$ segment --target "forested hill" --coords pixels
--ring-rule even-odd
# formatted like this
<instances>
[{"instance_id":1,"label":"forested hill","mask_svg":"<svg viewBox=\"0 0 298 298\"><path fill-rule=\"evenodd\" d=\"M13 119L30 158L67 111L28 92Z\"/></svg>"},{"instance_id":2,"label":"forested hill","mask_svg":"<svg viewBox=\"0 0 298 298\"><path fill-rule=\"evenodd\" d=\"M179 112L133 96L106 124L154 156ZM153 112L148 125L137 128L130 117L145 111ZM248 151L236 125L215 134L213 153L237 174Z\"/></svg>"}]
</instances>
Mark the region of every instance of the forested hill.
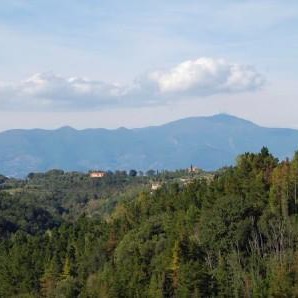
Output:
<instances>
[{"instance_id":1,"label":"forested hill","mask_svg":"<svg viewBox=\"0 0 298 298\"><path fill-rule=\"evenodd\" d=\"M161 176L148 177L128 176L118 173L92 183L86 175L56 171L43 174L32 174L26 182L0 177L3 187L0 193L0 297L64 297L69 298L82 297L145 297L152 298L175 297L179 298L198 297L298 297L298 153L290 160L278 161L265 147L259 153L245 153L237 158L236 166L222 169L211 176L201 172L188 176L187 172L165 173ZM152 191L147 187L157 179L161 184L159 189ZM113 202L108 211L101 209L111 198ZM79 206L86 211L81 214Z\"/></svg>"},{"instance_id":2,"label":"forested hill","mask_svg":"<svg viewBox=\"0 0 298 298\"><path fill-rule=\"evenodd\" d=\"M184 119L160 126L137 129L130 129L120 128L115 130L97 129L76 130L69 127L65 127L51 131L37 129L33 130L12 130L0 133L0 173L10 176L25 177L29 172L44 171L55 168L71 171L86 171L93 169L115 170L119 169L128 170L132 168L145 170L152 169L170 169L185 168L192 164L207 170L212 170L227 165L233 164L236 156L245 151L255 152L263 146L268 146L277 157L282 158L293 155L298 143L298 131L289 129L276 129L260 127L248 121L231 116L222 114L210 117L199 117Z\"/></svg>"}]
</instances>

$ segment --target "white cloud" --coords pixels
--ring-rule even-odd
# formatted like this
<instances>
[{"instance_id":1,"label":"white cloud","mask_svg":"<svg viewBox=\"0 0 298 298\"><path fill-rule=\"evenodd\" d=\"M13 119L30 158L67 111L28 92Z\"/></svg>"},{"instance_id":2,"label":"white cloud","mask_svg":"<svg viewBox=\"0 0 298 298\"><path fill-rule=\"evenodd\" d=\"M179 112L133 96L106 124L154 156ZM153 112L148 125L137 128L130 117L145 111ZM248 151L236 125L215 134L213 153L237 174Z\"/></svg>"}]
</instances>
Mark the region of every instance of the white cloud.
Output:
<instances>
[{"instance_id":1,"label":"white cloud","mask_svg":"<svg viewBox=\"0 0 298 298\"><path fill-rule=\"evenodd\" d=\"M71 77L67 78L51 73L37 73L27 79L22 81L19 83L8 83L0 82L0 106L7 109L21 110L24 109L33 109L41 110L45 109L60 110L92 109L92 108L107 104L110 105L114 104L122 97L125 92L125 88L114 84L108 84L103 82L90 80L83 78Z\"/></svg>"},{"instance_id":2,"label":"white cloud","mask_svg":"<svg viewBox=\"0 0 298 298\"><path fill-rule=\"evenodd\" d=\"M201 95L210 95L218 93L249 91L257 89L263 85L264 81L263 77L255 71L253 67L249 66L228 63L224 60L220 59L217 60L209 58L200 58L196 60L183 62L169 71L151 73L151 79L157 83L161 93L184 93L191 94L196 96Z\"/></svg>"},{"instance_id":3,"label":"white cloud","mask_svg":"<svg viewBox=\"0 0 298 298\"><path fill-rule=\"evenodd\" d=\"M18 83L12 82L0 82L0 108L8 110L77 110L83 109L90 110L104 107L121 106L143 106L155 104L164 104L170 99L182 100L186 97L193 96L199 97L223 93L234 93L248 91L252 91L258 89L263 85L264 81L263 77L250 66L229 63L222 59L200 58L196 60L183 62L169 70L157 71L147 74L137 79L133 83L126 85L121 85L113 83L91 80L85 78L71 77L66 78L52 73L39 73L34 75L29 78Z\"/></svg>"}]
</instances>

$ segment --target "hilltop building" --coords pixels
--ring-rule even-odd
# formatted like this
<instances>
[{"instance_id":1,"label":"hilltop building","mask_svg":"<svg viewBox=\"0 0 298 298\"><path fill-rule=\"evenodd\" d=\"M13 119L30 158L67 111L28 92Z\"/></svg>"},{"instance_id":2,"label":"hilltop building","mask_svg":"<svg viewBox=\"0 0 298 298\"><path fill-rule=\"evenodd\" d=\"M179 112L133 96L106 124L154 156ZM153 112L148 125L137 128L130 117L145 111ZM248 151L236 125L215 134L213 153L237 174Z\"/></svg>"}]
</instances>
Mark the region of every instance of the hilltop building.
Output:
<instances>
[{"instance_id":1,"label":"hilltop building","mask_svg":"<svg viewBox=\"0 0 298 298\"><path fill-rule=\"evenodd\" d=\"M189 169L188 167L188 172L191 173L198 173L199 172L199 168L195 167L196 166L191 165Z\"/></svg>"},{"instance_id":2,"label":"hilltop building","mask_svg":"<svg viewBox=\"0 0 298 298\"><path fill-rule=\"evenodd\" d=\"M160 182L153 182L151 185L151 190L153 191L158 189L162 187L162 183Z\"/></svg>"},{"instance_id":3,"label":"hilltop building","mask_svg":"<svg viewBox=\"0 0 298 298\"><path fill-rule=\"evenodd\" d=\"M90 172L89 176L92 178L101 178L105 176L106 174L106 172L102 171L93 171L91 172Z\"/></svg>"}]
</instances>

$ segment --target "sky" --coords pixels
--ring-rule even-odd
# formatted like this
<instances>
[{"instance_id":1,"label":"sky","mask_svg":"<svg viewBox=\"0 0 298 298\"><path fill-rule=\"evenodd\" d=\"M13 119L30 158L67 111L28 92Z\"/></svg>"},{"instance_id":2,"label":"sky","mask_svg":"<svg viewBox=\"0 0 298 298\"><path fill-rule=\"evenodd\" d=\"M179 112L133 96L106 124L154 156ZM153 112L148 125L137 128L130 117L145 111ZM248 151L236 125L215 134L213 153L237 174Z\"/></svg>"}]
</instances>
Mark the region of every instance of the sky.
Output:
<instances>
[{"instance_id":1,"label":"sky","mask_svg":"<svg viewBox=\"0 0 298 298\"><path fill-rule=\"evenodd\" d=\"M298 128L298 4L297 0L211 0L207 1L197 0L149 0L136 1L96 0L2 0L0 4L0 131L17 128L43 128L52 129L67 125L80 129L91 127L141 127L160 124L182 118L226 113L250 120L264 126Z\"/></svg>"}]
</instances>

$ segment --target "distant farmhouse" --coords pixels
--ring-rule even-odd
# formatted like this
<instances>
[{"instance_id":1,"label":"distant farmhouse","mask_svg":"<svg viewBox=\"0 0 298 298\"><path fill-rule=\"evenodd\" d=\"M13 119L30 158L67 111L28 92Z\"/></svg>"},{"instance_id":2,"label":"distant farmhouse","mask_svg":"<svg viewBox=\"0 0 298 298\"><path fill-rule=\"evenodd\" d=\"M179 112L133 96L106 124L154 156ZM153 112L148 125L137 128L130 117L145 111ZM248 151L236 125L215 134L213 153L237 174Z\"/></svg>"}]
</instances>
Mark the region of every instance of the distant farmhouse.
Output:
<instances>
[{"instance_id":1,"label":"distant farmhouse","mask_svg":"<svg viewBox=\"0 0 298 298\"><path fill-rule=\"evenodd\" d=\"M162 187L162 183L160 182L153 182L151 186L151 190L156 190Z\"/></svg>"},{"instance_id":2,"label":"distant farmhouse","mask_svg":"<svg viewBox=\"0 0 298 298\"><path fill-rule=\"evenodd\" d=\"M101 178L105 176L106 174L106 172L102 171L93 171L89 173L89 176L92 178Z\"/></svg>"}]
</instances>

